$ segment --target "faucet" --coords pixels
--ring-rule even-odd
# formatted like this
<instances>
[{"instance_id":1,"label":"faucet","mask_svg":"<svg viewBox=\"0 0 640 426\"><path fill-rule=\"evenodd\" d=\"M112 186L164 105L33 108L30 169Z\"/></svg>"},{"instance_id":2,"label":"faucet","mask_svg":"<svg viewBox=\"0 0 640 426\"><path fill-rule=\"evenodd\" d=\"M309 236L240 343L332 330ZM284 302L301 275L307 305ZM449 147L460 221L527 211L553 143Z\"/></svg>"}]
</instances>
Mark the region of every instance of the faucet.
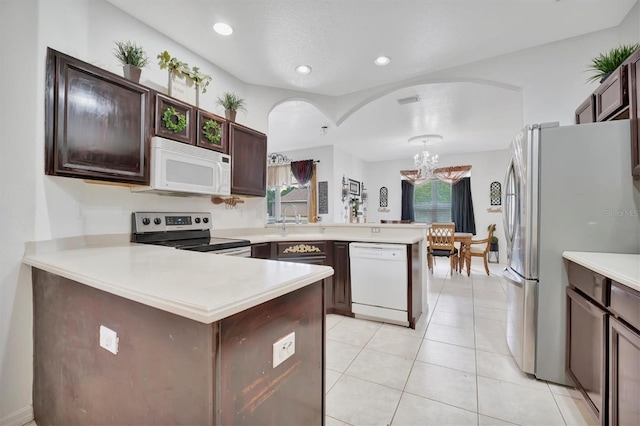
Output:
<instances>
[{"instance_id":1,"label":"faucet","mask_svg":"<svg viewBox=\"0 0 640 426\"><path fill-rule=\"evenodd\" d=\"M296 219L296 223L298 223L298 214L296 206L293 204L288 204L283 207L283 208L281 216L282 220L282 225L281 230L282 234L286 234L286 212L288 207L292 207L294 210L294 216Z\"/></svg>"}]
</instances>

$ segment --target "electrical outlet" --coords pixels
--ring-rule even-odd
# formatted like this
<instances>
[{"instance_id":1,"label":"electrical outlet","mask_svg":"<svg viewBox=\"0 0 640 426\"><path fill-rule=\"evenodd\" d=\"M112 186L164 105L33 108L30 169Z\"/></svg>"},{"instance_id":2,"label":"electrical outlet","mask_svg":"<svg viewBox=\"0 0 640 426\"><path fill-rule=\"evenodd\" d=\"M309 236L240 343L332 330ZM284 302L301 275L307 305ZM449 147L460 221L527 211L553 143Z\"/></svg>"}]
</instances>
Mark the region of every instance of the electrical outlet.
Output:
<instances>
[{"instance_id":1,"label":"electrical outlet","mask_svg":"<svg viewBox=\"0 0 640 426\"><path fill-rule=\"evenodd\" d=\"M118 346L119 340L115 331L101 325L100 328L100 339L99 339L101 347L107 350L115 355L118 353Z\"/></svg>"},{"instance_id":2,"label":"electrical outlet","mask_svg":"<svg viewBox=\"0 0 640 426\"><path fill-rule=\"evenodd\" d=\"M372 233L380 233L380 228L378 227L372 227L371 230Z\"/></svg>"},{"instance_id":3,"label":"electrical outlet","mask_svg":"<svg viewBox=\"0 0 640 426\"><path fill-rule=\"evenodd\" d=\"M290 357L295 354L295 332L291 333L273 344L273 369L279 365L283 362Z\"/></svg>"}]
</instances>

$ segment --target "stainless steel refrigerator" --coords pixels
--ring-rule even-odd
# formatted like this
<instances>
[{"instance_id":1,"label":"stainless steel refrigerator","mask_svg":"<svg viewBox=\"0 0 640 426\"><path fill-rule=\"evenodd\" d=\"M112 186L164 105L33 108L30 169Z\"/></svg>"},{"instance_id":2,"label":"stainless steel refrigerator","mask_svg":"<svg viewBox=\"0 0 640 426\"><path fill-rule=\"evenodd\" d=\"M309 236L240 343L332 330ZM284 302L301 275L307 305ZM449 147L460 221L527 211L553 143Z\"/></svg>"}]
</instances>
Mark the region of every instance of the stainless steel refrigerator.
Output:
<instances>
[{"instance_id":1,"label":"stainless steel refrigerator","mask_svg":"<svg viewBox=\"0 0 640 426\"><path fill-rule=\"evenodd\" d=\"M640 253L640 219L637 214L640 207L640 185L632 180L630 158L630 120L611 122L565 126L554 123L528 126L517 135L511 146L512 158L505 177L503 218L507 244L508 261L503 276L507 282L507 342L510 350L521 369L541 379L567 384L564 368L565 356L565 289L567 285L567 276L561 254L565 251Z\"/></svg>"}]
</instances>

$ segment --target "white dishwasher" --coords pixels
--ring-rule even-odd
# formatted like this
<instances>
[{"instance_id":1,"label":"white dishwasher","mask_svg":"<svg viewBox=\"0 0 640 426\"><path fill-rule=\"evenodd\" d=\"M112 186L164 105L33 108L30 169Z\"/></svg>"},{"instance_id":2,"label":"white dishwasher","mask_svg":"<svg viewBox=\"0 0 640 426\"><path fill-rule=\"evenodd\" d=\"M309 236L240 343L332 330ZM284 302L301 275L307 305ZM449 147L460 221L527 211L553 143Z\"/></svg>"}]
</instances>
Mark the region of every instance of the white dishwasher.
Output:
<instances>
[{"instance_id":1,"label":"white dishwasher","mask_svg":"<svg viewBox=\"0 0 640 426\"><path fill-rule=\"evenodd\" d=\"M367 243L354 242L349 244L351 282L352 312L358 317L363 317L408 326L408 281L407 250L406 245L399 244Z\"/></svg>"}]
</instances>

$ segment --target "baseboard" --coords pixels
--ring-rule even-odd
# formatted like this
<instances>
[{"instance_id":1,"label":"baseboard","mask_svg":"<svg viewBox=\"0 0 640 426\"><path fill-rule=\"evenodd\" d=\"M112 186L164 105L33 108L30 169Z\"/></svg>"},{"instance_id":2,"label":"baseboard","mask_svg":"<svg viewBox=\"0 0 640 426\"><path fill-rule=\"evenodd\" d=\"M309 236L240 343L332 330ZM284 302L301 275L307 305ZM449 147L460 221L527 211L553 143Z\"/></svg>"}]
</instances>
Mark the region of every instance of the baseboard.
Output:
<instances>
[{"instance_id":1,"label":"baseboard","mask_svg":"<svg viewBox=\"0 0 640 426\"><path fill-rule=\"evenodd\" d=\"M29 405L8 415L3 418L0 418L0 425L7 426L21 426L26 424L34 420L33 406Z\"/></svg>"}]
</instances>

